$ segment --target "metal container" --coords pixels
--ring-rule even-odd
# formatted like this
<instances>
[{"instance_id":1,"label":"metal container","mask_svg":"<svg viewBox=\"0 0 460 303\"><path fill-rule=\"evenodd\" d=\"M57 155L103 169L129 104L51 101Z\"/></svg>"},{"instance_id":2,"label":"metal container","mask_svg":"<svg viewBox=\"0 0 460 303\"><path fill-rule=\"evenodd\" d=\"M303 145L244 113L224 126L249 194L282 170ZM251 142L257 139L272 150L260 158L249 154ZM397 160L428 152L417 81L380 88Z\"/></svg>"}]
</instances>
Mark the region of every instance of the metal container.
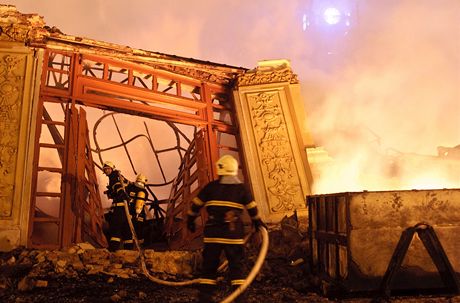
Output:
<instances>
[{"instance_id":1,"label":"metal container","mask_svg":"<svg viewBox=\"0 0 460 303\"><path fill-rule=\"evenodd\" d=\"M310 262L313 271L323 284L333 285L344 291L351 292L362 292L378 290L403 231L422 222L431 226L436 234L457 278L460 276L460 189L444 189L440 190L426 190L363 192L351 192L321 195L306 196L309 210ZM444 284L425 246L416 233L415 234L398 272L394 277L391 287L395 289L425 289L442 288Z\"/></svg>"}]
</instances>

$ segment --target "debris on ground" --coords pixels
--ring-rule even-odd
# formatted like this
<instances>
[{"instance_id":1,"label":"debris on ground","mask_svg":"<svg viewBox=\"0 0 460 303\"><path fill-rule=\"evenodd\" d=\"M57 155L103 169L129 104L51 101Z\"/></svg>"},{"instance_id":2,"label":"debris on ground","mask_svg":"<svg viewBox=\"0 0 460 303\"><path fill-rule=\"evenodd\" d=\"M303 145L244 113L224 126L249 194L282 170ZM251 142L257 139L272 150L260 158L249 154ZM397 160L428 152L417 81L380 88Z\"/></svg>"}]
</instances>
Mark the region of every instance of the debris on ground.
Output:
<instances>
[{"instance_id":1,"label":"debris on ground","mask_svg":"<svg viewBox=\"0 0 460 303\"><path fill-rule=\"evenodd\" d=\"M0 302L10 303L35 302L58 302L62 303L81 302L172 302L179 303L196 302L197 290L194 286L180 287L171 287L155 284L145 277L139 263L139 253L135 251L122 250L112 253L104 248L96 248L88 243L79 243L65 250L39 250L20 248L8 252L0 253ZM296 302L302 303L313 302L335 302L364 303L373 302L373 298L329 299L320 295L315 286L317 279L308 271L308 243L305 233L300 232L290 221L283 221L280 227L271 230L269 252L262 268L255 280L247 290L247 303ZM181 281L198 277L201 264L201 253L197 251L157 251L147 248L144 252L147 267L152 274L161 279L172 281ZM382 302L410 302L417 303L440 302L460 303L460 296L453 297L415 297L393 298ZM247 266L251 267L257 256L259 239L255 235L247 249ZM216 300L221 300L229 294L230 290L226 275L223 272Z\"/></svg>"}]
</instances>

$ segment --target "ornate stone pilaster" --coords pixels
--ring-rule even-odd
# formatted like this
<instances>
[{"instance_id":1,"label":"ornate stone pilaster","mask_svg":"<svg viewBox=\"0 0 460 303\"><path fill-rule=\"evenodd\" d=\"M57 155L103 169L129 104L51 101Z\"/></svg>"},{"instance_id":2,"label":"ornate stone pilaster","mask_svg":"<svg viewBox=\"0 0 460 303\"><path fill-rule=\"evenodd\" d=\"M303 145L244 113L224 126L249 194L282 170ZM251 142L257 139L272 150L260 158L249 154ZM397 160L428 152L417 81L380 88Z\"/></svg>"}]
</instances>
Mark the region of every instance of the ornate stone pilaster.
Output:
<instances>
[{"instance_id":1,"label":"ornate stone pilaster","mask_svg":"<svg viewBox=\"0 0 460 303\"><path fill-rule=\"evenodd\" d=\"M303 140L304 135L301 130L304 121L299 121L299 111L304 111L300 97L297 78L290 68L287 59L259 63L259 68L249 71L238 79L234 94L245 158L253 192L264 219L269 222L276 222L286 215L290 215L296 210L304 215L306 211L305 197L310 191L311 174L309 168L304 146L310 144Z\"/></svg>"},{"instance_id":2,"label":"ornate stone pilaster","mask_svg":"<svg viewBox=\"0 0 460 303\"><path fill-rule=\"evenodd\" d=\"M9 217L12 215L12 207L15 179L17 151L18 151L20 112L22 105L22 95L24 64L25 60L24 56L0 53L0 176L1 180L0 187L0 218Z\"/></svg>"},{"instance_id":3,"label":"ornate stone pilaster","mask_svg":"<svg viewBox=\"0 0 460 303\"><path fill-rule=\"evenodd\" d=\"M8 250L21 245L25 245L27 240L29 205L30 200L31 168L33 157L33 141L34 135L33 130L35 124L30 120L35 117L32 94L35 83L35 63L33 52L25 47L19 47L16 43L12 48L8 48L8 43L1 43L0 48L0 251Z\"/></svg>"}]
</instances>

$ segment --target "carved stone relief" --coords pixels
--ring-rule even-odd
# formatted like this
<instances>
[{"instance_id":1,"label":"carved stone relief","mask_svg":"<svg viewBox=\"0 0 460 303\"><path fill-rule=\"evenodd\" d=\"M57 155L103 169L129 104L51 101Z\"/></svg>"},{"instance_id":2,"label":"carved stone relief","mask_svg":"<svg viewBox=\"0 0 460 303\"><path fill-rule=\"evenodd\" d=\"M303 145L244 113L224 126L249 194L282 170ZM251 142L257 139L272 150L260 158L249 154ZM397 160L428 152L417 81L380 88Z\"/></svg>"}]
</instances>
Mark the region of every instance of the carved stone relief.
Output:
<instances>
[{"instance_id":1,"label":"carved stone relief","mask_svg":"<svg viewBox=\"0 0 460 303\"><path fill-rule=\"evenodd\" d=\"M251 112L252 124L254 128L254 134L258 148L258 152L268 196L270 211L275 213L289 211L303 207L303 196L298 174L295 164L287 127L279 95L277 92L264 92L248 96L249 106Z\"/></svg>"},{"instance_id":2,"label":"carved stone relief","mask_svg":"<svg viewBox=\"0 0 460 303\"><path fill-rule=\"evenodd\" d=\"M293 73L289 66L281 66L279 67L265 67L263 68L259 67L255 70L249 71L245 74L239 77L237 81L237 86L244 86L264 84L272 83L289 82L290 84L294 84L298 83L297 75Z\"/></svg>"},{"instance_id":3,"label":"carved stone relief","mask_svg":"<svg viewBox=\"0 0 460 303\"><path fill-rule=\"evenodd\" d=\"M1 180L0 193L0 217L10 217L12 214L12 208L14 189L15 173L19 135L19 130L22 101L23 76L20 70L24 68L25 60L25 56L8 54L6 55L0 55L0 176Z\"/></svg>"}]
</instances>

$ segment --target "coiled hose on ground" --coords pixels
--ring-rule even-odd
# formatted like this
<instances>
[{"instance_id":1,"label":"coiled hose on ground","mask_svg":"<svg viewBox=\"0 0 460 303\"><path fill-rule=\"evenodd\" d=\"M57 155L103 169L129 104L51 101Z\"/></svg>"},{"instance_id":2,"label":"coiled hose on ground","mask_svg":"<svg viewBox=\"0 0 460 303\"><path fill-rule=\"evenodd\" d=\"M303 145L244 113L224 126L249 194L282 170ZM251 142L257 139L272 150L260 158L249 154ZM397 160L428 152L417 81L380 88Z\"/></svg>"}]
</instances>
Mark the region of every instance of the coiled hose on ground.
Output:
<instances>
[{"instance_id":1,"label":"coiled hose on ground","mask_svg":"<svg viewBox=\"0 0 460 303\"><path fill-rule=\"evenodd\" d=\"M234 291L228 296L221 301L221 303L229 303L236 299L239 295L243 293L252 282L255 278L260 270L265 260L266 255L268 250L269 242L268 230L263 226L259 228L262 238L262 242L260 250L258 256L254 265L244 282ZM139 253L141 266L143 272L147 278L153 282L163 285L168 286L186 286L199 283L201 280L200 278L186 281L178 282L168 281L160 279L150 274L146 266L144 253L140 245L135 232L134 227L130 219L130 215L128 206L127 201L124 201L124 206L125 212L135 245Z\"/></svg>"}]
</instances>

